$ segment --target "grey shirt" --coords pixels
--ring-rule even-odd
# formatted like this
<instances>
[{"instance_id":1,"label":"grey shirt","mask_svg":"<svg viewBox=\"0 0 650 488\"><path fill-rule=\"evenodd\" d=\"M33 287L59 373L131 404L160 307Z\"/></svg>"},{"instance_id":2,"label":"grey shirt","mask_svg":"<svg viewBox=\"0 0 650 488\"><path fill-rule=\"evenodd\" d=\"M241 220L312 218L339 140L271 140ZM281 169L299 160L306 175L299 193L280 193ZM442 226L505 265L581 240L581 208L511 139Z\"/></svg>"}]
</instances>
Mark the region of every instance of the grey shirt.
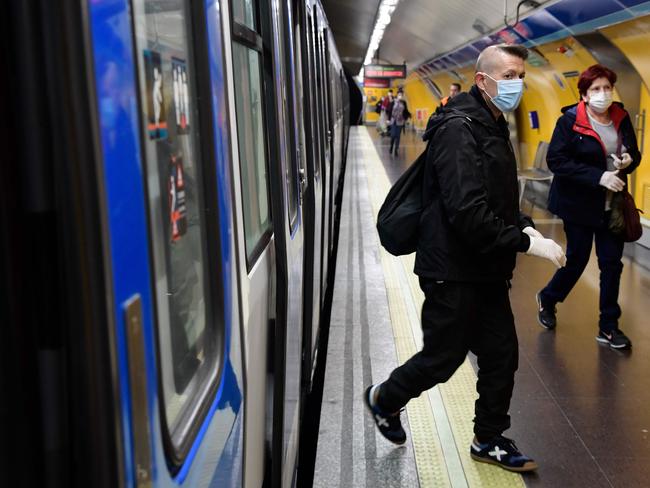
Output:
<instances>
[{"instance_id":1,"label":"grey shirt","mask_svg":"<svg viewBox=\"0 0 650 488\"><path fill-rule=\"evenodd\" d=\"M610 171L616 170L611 154L616 154L618 146L618 134L612 120L607 124L600 123L596 120L587 112L592 128L596 131L605 147L606 153L607 170ZM611 204L612 192L608 190L607 192L605 208L606 210L610 210ZM627 150L623 145L620 150L621 154Z\"/></svg>"}]
</instances>

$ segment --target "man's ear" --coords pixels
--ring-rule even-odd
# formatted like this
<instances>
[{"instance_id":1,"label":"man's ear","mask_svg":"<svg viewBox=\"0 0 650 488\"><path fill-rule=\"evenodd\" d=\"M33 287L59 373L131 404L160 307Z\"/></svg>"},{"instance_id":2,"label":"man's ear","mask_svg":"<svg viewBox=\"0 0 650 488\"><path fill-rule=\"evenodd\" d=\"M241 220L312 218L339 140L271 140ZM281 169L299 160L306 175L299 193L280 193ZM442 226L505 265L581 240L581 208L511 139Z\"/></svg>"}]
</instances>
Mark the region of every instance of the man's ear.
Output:
<instances>
[{"instance_id":1,"label":"man's ear","mask_svg":"<svg viewBox=\"0 0 650 488\"><path fill-rule=\"evenodd\" d=\"M475 77L474 81L475 83L478 87L479 88L484 91L486 90L485 79L486 79L485 75L479 72L480 73L475 73Z\"/></svg>"}]
</instances>

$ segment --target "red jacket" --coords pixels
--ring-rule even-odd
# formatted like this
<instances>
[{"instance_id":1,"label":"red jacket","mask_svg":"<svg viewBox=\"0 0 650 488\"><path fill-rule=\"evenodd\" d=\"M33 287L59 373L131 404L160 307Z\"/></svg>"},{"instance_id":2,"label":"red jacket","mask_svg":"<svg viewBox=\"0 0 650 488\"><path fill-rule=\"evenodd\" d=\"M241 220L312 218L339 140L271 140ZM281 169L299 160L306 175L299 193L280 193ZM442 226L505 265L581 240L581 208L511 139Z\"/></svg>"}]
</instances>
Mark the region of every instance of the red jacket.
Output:
<instances>
[{"instance_id":1,"label":"red jacket","mask_svg":"<svg viewBox=\"0 0 650 488\"><path fill-rule=\"evenodd\" d=\"M555 174L549 195L549 210L567 222L596 227L605 224L605 207L606 189L599 184L600 179L607 168L607 154L601 139L591 125L588 117L585 103L582 101L577 104L562 108L563 115L558 119L549 147L547 158L548 167ZM614 102L608 110L613 122L622 139L622 143L632 158L632 164L620 172L622 179L626 179L625 175L630 174L640 163L641 155L638 149L635 133L629 115L620 102Z\"/></svg>"}]
</instances>

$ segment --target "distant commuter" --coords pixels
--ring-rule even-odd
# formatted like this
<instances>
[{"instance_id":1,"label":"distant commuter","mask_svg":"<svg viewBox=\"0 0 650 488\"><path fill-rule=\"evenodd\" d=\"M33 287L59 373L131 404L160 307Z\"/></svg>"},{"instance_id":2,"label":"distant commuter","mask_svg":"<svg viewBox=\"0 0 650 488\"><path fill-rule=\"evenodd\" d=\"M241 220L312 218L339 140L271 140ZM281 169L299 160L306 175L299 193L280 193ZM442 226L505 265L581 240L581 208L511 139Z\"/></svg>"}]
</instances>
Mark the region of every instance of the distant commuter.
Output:
<instances>
[{"instance_id":1,"label":"distant commuter","mask_svg":"<svg viewBox=\"0 0 650 488\"><path fill-rule=\"evenodd\" d=\"M401 134L407 121L411 115L408 109L407 103L401 90L398 94L396 99L391 106L390 115L389 127L391 139L390 150L390 154L397 156L400 144Z\"/></svg>"},{"instance_id":2,"label":"distant commuter","mask_svg":"<svg viewBox=\"0 0 650 488\"><path fill-rule=\"evenodd\" d=\"M433 116L440 114L444 108L450 100L461 92L462 88L459 83L452 83L449 88L449 95L441 99L441 103L436 109Z\"/></svg>"},{"instance_id":3,"label":"distant commuter","mask_svg":"<svg viewBox=\"0 0 650 488\"><path fill-rule=\"evenodd\" d=\"M464 361L469 350L477 355L479 368L477 386L479 397L475 404L474 437L469 450L473 459L497 465L511 471L530 471L537 468L537 464L519 451L514 442L501 434L510 427L509 408L518 361L518 342L509 299L509 289L518 251L550 260L558 267L564 264L565 257L561 247L535 230L531 219L521 214L519 209L516 159L510 144L507 123L502 114L516 109L522 96L527 51L524 47L503 45L487 47L478 57L473 88L452 98L440 114L430 120L424 138L431 141L426 162L423 185L423 211L414 269L426 298L422 309L423 349L394 371L384 383L368 386L364 399L380 432L391 442L402 444L407 438L400 421L400 410L412 399L439 383L446 382Z\"/></svg>"},{"instance_id":4,"label":"distant commuter","mask_svg":"<svg viewBox=\"0 0 650 488\"><path fill-rule=\"evenodd\" d=\"M578 83L581 100L578 104L562 108L563 115L558 119L550 144L547 157L548 166L554 175L549 197L549 210L563 219L567 242L567 266L556 272L546 287L537 294L538 320L543 327L553 330L556 326L556 304L564 301L582 274L588 262L594 238L600 271L600 314L597 341L617 349L629 348L632 341L620 330L618 321L621 316L621 309L618 303L619 284L623 266L621 259L624 245L623 238L608 229L613 196L625 188L628 176L639 165L641 158L630 116L621 103L612 101L616 74L611 70L598 64L590 67L581 74Z\"/></svg>"},{"instance_id":5,"label":"distant commuter","mask_svg":"<svg viewBox=\"0 0 650 488\"><path fill-rule=\"evenodd\" d=\"M449 91L449 95L445 97L441 100L441 107L442 107L446 106L450 99L457 95L461 92L461 85L458 83L452 83L450 86Z\"/></svg>"},{"instance_id":6,"label":"distant commuter","mask_svg":"<svg viewBox=\"0 0 650 488\"><path fill-rule=\"evenodd\" d=\"M394 99L393 94L393 90L389 89L386 95L382 98L381 103L381 109L380 116L377 127L381 135L388 135L388 125L390 118L390 112L391 112Z\"/></svg>"},{"instance_id":7,"label":"distant commuter","mask_svg":"<svg viewBox=\"0 0 650 488\"><path fill-rule=\"evenodd\" d=\"M389 89L386 95L383 97L382 102L382 110L386 111L387 110L388 110L394 99L393 90Z\"/></svg>"}]
</instances>

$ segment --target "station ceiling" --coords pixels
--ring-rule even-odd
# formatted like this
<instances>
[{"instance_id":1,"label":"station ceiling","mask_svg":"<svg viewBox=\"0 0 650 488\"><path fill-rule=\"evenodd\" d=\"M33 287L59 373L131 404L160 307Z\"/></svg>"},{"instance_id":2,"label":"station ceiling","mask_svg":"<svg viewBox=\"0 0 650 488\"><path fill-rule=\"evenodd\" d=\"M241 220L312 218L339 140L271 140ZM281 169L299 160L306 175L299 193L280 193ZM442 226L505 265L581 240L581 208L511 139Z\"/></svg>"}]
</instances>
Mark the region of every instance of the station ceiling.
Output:
<instances>
[{"instance_id":1,"label":"station ceiling","mask_svg":"<svg viewBox=\"0 0 650 488\"><path fill-rule=\"evenodd\" d=\"M374 27L376 15L380 4L380 0L321 0L331 29L337 44L337 48L342 61L347 70L353 75L357 74L365 57L368 46Z\"/></svg>"},{"instance_id":2,"label":"station ceiling","mask_svg":"<svg viewBox=\"0 0 650 488\"><path fill-rule=\"evenodd\" d=\"M504 12L508 12L509 22L514 22L518 0L401 0L392 16L392 20L385 32L379 50L378 61L393 64L406 63L409 70L414 69L424 62L473 40L498 30L504 26ZM353 76L358 73L365 56L374 25L380 0L321 0L344 65ZM535 9L534 3L547 6L555 0L539 0L522 4L520 11L521 18Z\"/></svg>"}]
</instances>

